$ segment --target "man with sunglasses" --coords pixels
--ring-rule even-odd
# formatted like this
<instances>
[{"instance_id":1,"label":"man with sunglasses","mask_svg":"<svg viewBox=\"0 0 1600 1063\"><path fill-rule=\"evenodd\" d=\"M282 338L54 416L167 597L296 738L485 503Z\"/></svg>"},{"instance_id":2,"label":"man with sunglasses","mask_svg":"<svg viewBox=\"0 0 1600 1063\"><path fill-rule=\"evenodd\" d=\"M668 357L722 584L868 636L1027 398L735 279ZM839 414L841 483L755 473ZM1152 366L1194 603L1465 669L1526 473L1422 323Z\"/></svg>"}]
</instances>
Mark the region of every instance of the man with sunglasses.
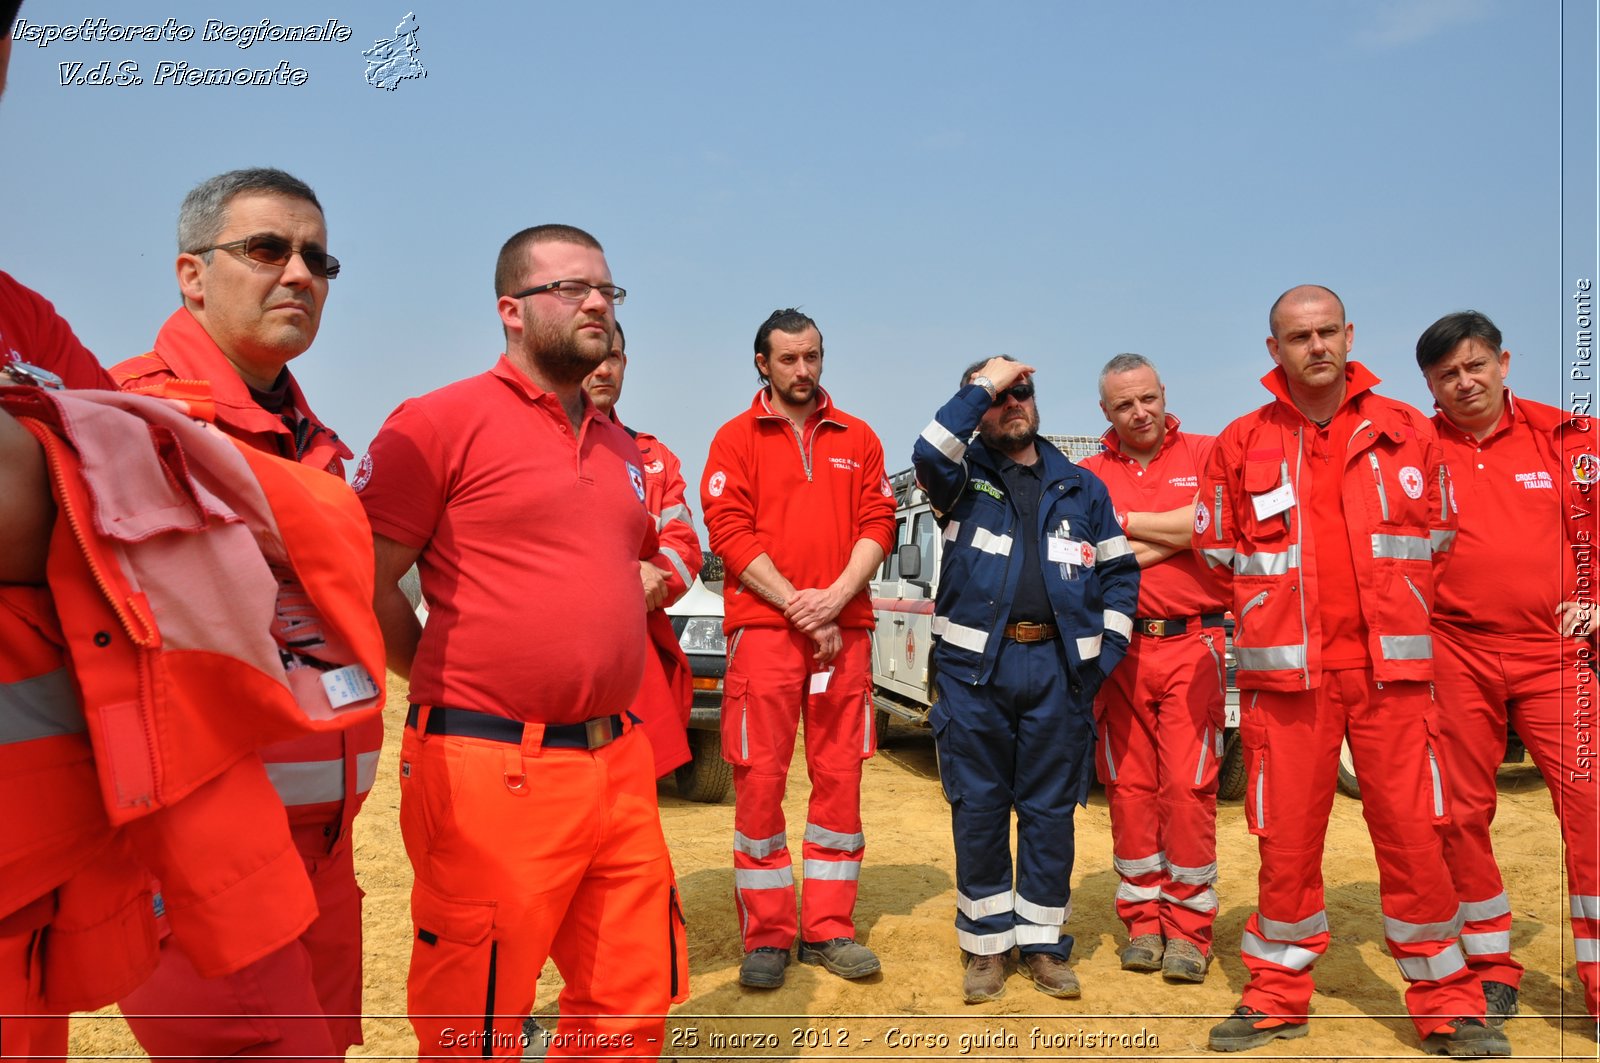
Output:
<instances>
[{"instance_id":1,"label":"man with sunglasses","mask_svg":"<svg viewBox=\"0 0 1600 1063\"><path fill-rule=\"evenodd\" d=\"M860 815L861 763L875 751L870 673L872 611L866 587L893 542L895 503L885 474L881 443L868 425L838 409L820 385L824 342L815 321L795 308L775 310L757 330L754 364L762 384L747 410L721 427L712 442L700 490L711 547L724 558L728 662L722 710L723 753L733 767L736 798L734 848L735 883L744 952L739 983L756 989L781 987L797 934L799 959L851 980L879 972L879 959L856 936L853 913L865 844ZM803 715L811 793L802 849L805 883L797 922L795 885L782 804L797 731Z\"/></svg>"},{"instance_id":2,"label":"man with sunglasses","mask_svg":"<svg viewBox=\"0 0 1600 1063\"><path fill-rule=\"evenodd\" d=\"M186 197L179 212L176 274L183 305L162 325L151 352L123 361L111 371L123 390L163 392L171 381L202 381L215 405L215 423L221 430L254 448L340 476L351 451L312 412L287 363L307 351L316 336L325 299L340 264L326 252L327 234L322 209L311 187L283 171L263 168L229 171L199 184ZM203 979L167 937L164 919L160 967L146 983L119 1002L138 1041L154 1055L223 1056L245 1051L274 1054L340 1054L361 1041L362 940L361 897L353 869L352 822L374 780L383 737L382 721L375 719L345 732L301 738L262 749L268 775L288 811L291 832L317 896L319 917L296 942L229 976Z\"/></svg>"},{"instance_id":3,"label":"man with sunglasses","mask_svg":"<svg viewBox=\"0 0 1600 1063\"><path fill-rule=\"evenodd\" d=\"M1216 439L1180 431L1178 419L1166 411L1164 387L1153 364L1142 355L1127 353L1113 356L1099 374L1100 408L1112 426L1102 438L1104 449L1080 463L1105 483L1141 570L1139 602L1126 662L1112 673L1096 700L1098 773L1106 788L1111 820L1115 869L1120 878L1114 906L1131 939L1119 957L1123 970L1159 971L1171 982L1202 982L1209 962L1217 906L1216 801L1225 709L1223 598L1190 546L1197 481Z\"/></svg>"},{"instance_id":4,"label":"man with sunglasses","mask_svg":"<svg viewBox=\"0 0 1600 1063\"><path fill-rule=\"evenodd\" d=\"M1086 801L1092 775L1094 694L1125 653L1140 582L1138 568L1103 484L1041 437L1030 367L1005 355L973 363L962 373L960 390L936 414L914 445L913 464L943 529L944 544L933 626L937 698L930 712L945 793L950 801L957 869L956 935L965 963L963 994L969 1004L996 999L1004 993L1007 958L1014 947L1021 952L1020 970L1042 993L1067 999L1080 996L1080 984L1069 963L1074 938L1061 930L1068 916L1074 845L1074 806ZM1018 850L1014 877L1009 840L1012 809L1017 813Z\"/></svg>"},{"instance_id":5,"label":"man with sunglasses","mask_svg":"<svg viewBox=\"0 0 1600 1063\"><path fill-rule=\"evenodd\" d=\"M408 1003L421 1054L518 1057L541 968L552 957L565 980L551 1055L659 1055L668 1003L688 995L684 929L656 803L654 762L649 742L626 711L638 688L649 648L640 564L659 554L637 445L584 394L583 382L609 355L622 289L613 284L603 249L591 234L567 225L540 225L515 234L501 250L494 283L506 350L492 369L400 405L377 434L357 482L375 535L378 612L391 668L410 679L410 703L400 756L401 828L414 873ZM397 582L416 562L430 614L422 629Z\"/></svg>"}]
</instances>

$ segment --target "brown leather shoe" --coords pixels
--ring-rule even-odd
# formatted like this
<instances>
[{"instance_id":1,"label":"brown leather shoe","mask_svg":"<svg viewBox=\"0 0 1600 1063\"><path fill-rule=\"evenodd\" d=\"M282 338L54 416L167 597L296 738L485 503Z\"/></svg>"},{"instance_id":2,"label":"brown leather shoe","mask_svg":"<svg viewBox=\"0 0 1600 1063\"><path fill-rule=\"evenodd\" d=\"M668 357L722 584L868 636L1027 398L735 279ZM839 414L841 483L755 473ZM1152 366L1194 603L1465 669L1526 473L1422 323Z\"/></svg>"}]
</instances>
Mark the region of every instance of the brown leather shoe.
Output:
<instances>
[{"instance_id":1,"label":"brown leather shoe","mask_svg":"<svg viewBox=\"0 0 1600 1063\"><path fill-rule=\"evenodd\" d=\"M1120 962L1123 970L1146 972L1161 970L1164 956L1164 944L1161 935L1157 933L1146 933L1133 938L1120 954Z\"/></svg>"},{"instance_id":2,"label":"brown leather shoe","mask_svg":"<svg viewBox=\"0 0 1600 1063\"><path fill-rule=\"evenodd\" d=\"M1034 983L1037 990L1057 998L1078 998L1081 993L1079 981L1067 961L1048 953L1031 952L1023 954L1019 970Z\"/></svg>"},{"instance_id":3,"label":"brown leather shoe","mask_svg":"<svg viewBox=\"0 0 1600 1063\"><path fill-rule=\"evenodd\" d=\"M1162 966L1163 978L1170 982L1200 983L1204 981L1209 959L1194 943L1187 940L1174 938L1166 942Z\"/></svg>"},{"instance_id":4,"label":"brown leather shoe","mask_svg":"<svg viewBox=\"0 0 1600 1063\"><path fill-rule=\"evenodd\" d=\"M963 983L964 1001L969 1004L981 1003L997 999L1004 994L1006 973L1006 954L980 955L962 951L966 968Z\"/></svg>"}]
</instances>

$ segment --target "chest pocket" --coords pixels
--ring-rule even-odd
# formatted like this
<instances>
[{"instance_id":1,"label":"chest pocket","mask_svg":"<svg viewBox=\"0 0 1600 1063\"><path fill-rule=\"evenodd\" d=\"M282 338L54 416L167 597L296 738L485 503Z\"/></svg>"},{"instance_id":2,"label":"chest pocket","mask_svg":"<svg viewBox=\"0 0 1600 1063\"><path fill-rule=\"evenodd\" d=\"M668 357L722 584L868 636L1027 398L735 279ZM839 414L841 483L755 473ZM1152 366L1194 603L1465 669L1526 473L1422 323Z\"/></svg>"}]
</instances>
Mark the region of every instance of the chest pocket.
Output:
<instances>
[{"instance_id":1,"label":"chest pocket","mask_svg":"<svg viewBox=\"0 0 1600 1063\"><path fill-rule=\"evenodd\" d=\"M1283 450L1267 451L1248 451L1244 464L1243 481L1245 496L1240 503L1240 512L1236 515L1237 524L1250 542L1268 542L1280 540L1288 536L1294 509L1291 507L1264 518L1257 517L1256 499L1280 488L1284 483L1285 456ZM1302 501L1297 498L1293 500L1298 506Z\"/></svg>"},{"instance_id":2,"label":"chest pocket","mask_svg":"<svg viewBox=\"0 0 1600 1063\"><path fill-rule=\"evenodd\" d=\"M1425 527L1428 517L1426 496L1428 487L1426 471L1416 464L1412 454L1395 454L1387 444L1389 440L1379 437L1375 446L1354 458L1365 487L1363 493L1368 500L1370 513L1383 526Z\"/></svg>"}]
</instances>

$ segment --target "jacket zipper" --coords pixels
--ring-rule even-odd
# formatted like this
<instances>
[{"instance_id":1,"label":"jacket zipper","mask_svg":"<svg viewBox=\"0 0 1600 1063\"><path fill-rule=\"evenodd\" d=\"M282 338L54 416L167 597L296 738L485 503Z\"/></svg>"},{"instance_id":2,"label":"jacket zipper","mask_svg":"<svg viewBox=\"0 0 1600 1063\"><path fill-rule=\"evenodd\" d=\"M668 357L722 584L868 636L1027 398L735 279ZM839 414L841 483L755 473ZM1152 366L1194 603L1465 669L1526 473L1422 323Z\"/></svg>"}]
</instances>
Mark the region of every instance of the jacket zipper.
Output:
<instances>
[{"instance_id":1,"label":"jacket zipper","mask_svg":"<svg viewBox=\"0 0 1600 1063\"><path fill-rule=\"evenodd\" d=\"M804 443L802 429L789 420L789 425L795 437L808 483L813 481L811 458Z\"/></svg>"},{"instance_id":2,"label":"jacket zipper","mask_svg":"<svg viewBox=\"0 0 1600 1063\"><path fill-rule=\"evenodd\" d=\"M1222 519L1224 500L1224 487L1221 483L1215 487L1215 517L1214 521L1215 533L1215 539L1219 541L1223 540L1223 530Z\"/></svg>"},{"instance_id":3,"label":"jacket zipper","mask_svg":"<svg viewBox=\"0 0 1600 1063\"><path fill-rule=\"evenodd\" d=\"M1433 803L1435 817L1443 817L1445 812L1440 767L1432 743L1428 742L1427 751L1431 776Z\"/></svg>"},{"instance_id":4,"label":"jacket zipper","mask_svg":"<svg viewBox=\"0 0 1600 1063\"><path fill-rule=\"evenodd\" d=\"M1264 590L1248 601L1237 616L1237 620L1241 623L1248 612L1264 602L1268 597L1270 592Z\"/></svg>"},{"instance_id":5,"label":"jacket zipper","mask_svg":"<svg viewBox=\"0 0 1600 1063\"><path fill-rule=\"evenodd\" d=\"M1219 690L1225 694L1226 689L1225 670L1222 660L1216 649L1213 636L1209 634L1202 634L1202 639L1211 655L1216 669L1219 685ZM1267 592L1263 591L1258 597L1264 599Z\"/></svg>"},{"instance_id":6,"label":"jacket zipper","mask_svg":"<svg viewBox=\"0 0 1600 1063\"><path fill-rule=\"evenodd\" d=\"M1382 481L1381 470L1378 458L1374 451L1368 451L1368 457L1372 470L1379 501L1382 521L1387 522L1391 519L1385 489Z\"/></svg>"},{"instance_id":7,"label":"jacket zipper","mask_svg":"<svg viewBox=\"0 0 1600 1063\"><path fill-rule=\"evenodd\" d=\"M1417 599L1424 610L1425 614L1429 613L1428 605L1420 591L1407 575L1402 574L1402 578L1407 586Z\"/></svg>"},{"instance_id":8,"label":"jacket zipper","mask_svg":"<svg viewBox=\"0 0 1600 1063\"><path fill-rule=\"evenodd\" d=\"M1309 642L1309 627L1306 615L1306 596L1303 590L1298 593L1300 618L1302 626L1301 646L1306 650L1307 666L1304 676L1304 689L1311 689ZM1303 461L1304 435L1303 431L1296 431L1297 447L1294 482L1298 495L1298 485L1303 484ZM1303 539L1303 521L1300 521L1300 530L1293 538ZM1284 515L1287 523L1290 519L1290 511L1286 510Z\"/></svg>"}]
</instances>

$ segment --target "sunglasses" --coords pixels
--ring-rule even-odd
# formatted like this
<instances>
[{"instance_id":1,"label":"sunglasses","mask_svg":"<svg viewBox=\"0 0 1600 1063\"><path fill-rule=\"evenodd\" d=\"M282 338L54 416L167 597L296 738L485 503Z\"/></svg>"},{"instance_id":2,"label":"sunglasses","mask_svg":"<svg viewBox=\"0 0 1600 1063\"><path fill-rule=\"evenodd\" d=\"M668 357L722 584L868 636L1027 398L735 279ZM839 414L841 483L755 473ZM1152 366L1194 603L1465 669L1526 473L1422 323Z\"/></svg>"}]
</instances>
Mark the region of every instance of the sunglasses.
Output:
<instances>
[{"instance_id":1,"label":"sunglasses","mask_svg":"<svg viewBox=\"0 0 1600 1063\"><path fill-rule=\"evenodd\" d=\"M1034 386L1030 383L1017 383L1007 390L998 392L992 401L991 406L996 407L1002 406L1006 401L1008 397L1016 399L1020 403L1025 402L1033 397L1035 392Z\"/></svg>"},{"instance_id":2,"label":"sunglasses","mask_svg":"<svg viewBox=\"0 0 1600 1063\"><path fill-rule=\"evenodd\" d=\"M255 234L242 239L189 252L197 255L216 250L226 251L260 264L275 267L286 267L293 254L299 254L308 271L317 277L331 279L337 277L341 267L338 260L321 249L312 247L295 247L282 237L269 234Z\"/></svg>"}]
</instances>

